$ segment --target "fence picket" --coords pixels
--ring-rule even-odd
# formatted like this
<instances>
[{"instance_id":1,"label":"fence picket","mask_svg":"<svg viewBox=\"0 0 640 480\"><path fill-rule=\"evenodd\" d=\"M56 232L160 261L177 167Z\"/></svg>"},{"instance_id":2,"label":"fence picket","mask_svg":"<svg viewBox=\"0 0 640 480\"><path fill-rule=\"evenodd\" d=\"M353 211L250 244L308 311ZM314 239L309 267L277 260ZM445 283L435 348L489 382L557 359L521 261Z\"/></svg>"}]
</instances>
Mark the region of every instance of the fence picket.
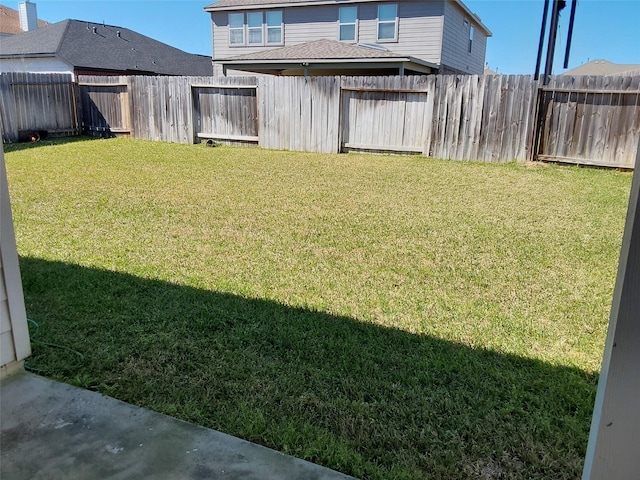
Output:
<instances>
[{"instance_id":1,"label":"fence picket","mask_svg":"<svg viewBox=\"0 0 640 480\"><path fill-rule=\"evenodd\" d=\"M543 89L529 76L461 76L447 75L399 77L215 77L81 76L76 84L69 75L58 74L0 73L0 126L4 143L17 141L30 132L75 133L82 129L130 135L136 138L191 143L202 138L213 138L233 144L258 143L261 147L304 151L337 152L344 148L420 153L436 157L465 160L504 161L538 158L599 165L633 167L640 131L640 77L556 77Z\"/></svg>"}]
</instances>

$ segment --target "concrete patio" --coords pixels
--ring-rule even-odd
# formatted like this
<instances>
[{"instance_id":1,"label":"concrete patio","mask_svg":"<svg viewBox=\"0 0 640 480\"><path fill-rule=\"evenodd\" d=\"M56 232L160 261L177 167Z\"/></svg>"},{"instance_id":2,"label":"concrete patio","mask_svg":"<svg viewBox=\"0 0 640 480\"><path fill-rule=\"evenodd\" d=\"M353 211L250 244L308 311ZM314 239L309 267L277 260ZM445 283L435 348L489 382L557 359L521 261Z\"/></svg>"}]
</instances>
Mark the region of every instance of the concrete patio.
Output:
<instances>
[{"instance_id":1,"label":"concrete patio","mask_svg":"<svg viewBox=\"0 0 640 480\"><path fill-rule=\"evenodd\" d=\"M344 480L350 477L225 434L127 404L99 394L23 372L5 378L0 383L1 435L0 477L4 480L59 479L292 479Z\"/></svg>"}]
</instances>

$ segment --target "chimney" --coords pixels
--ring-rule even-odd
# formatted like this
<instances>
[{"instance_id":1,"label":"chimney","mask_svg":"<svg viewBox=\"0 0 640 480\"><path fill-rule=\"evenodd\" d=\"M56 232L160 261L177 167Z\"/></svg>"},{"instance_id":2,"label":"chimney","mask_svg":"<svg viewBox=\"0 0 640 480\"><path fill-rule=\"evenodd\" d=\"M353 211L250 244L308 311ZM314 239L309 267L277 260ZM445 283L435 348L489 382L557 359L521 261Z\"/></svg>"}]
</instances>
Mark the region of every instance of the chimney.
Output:
<instances>
[{"instance_id":1,"label":"chimney","mask_svg":"<svg viewBox=\"0 0 640 480\"><path fill-rule=\"evenodd\" d=\"M38 27L36 4L32 3L26 0L19 3L19 14L20 26L23 31L29 31L37 29Z\"/></svg>"}]
</instances>

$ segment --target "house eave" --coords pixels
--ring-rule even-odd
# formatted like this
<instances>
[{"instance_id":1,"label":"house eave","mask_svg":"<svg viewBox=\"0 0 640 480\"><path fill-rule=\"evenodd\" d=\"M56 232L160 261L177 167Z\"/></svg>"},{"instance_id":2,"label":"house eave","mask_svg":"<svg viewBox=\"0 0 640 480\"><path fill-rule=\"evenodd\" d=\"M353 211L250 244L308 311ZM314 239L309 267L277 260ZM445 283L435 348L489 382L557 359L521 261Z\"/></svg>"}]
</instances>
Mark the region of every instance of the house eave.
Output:
<instances>
[{"instance_id":1,"label":"house eave","mask_svg":"<svg viewBox=\"0 0 640 480\"><path fill-rule=\"evenodd\" d=\"M295 68L305 68L311 70L354 69L365 69L369 70L394 68L428 74L439 69L438 65L416 59L412 57L394 57L396 58L352 59L284 59L260 60L237 60L227 59L215 60L214 63L218 63L225 69L232 69L252 71L265 70L285 70Z\"/></svg>"},{"instance_id":2,"label":"house eave","mask_svg":"<svg viewBox=\"0 0 640 480\"><path fill-rule=\"evenodd\" d=\"M30 53L26 54L0 54L0 59L21 59L42 58L55 58L57 54L53 53Z\"/></svg>"}]
</instances>

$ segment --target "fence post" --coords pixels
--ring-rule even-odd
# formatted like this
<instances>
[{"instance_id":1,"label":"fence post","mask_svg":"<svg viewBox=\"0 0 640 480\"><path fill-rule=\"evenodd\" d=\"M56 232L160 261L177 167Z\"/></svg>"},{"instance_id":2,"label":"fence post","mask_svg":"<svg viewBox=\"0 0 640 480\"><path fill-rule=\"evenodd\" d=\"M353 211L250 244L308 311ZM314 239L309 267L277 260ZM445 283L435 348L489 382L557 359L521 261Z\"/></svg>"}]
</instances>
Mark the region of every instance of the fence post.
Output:
<instances>
[{"instance_id":1,"label":"fence post","mask_svg":"<svg viewBox=\"0 0 640 480\"><path fill-rule=\"evenodd\" d=\"M636 479L640 470L640 417L638 413L638 404L640 397L640 375L638 368L640 361L640 299L638 292L640 288L640 172L637 168L634 173L610 317L589 440L583 473L583 480L610 479ZM640 165L640 141L635 163Z\"/></svg>"}]
</instances>

